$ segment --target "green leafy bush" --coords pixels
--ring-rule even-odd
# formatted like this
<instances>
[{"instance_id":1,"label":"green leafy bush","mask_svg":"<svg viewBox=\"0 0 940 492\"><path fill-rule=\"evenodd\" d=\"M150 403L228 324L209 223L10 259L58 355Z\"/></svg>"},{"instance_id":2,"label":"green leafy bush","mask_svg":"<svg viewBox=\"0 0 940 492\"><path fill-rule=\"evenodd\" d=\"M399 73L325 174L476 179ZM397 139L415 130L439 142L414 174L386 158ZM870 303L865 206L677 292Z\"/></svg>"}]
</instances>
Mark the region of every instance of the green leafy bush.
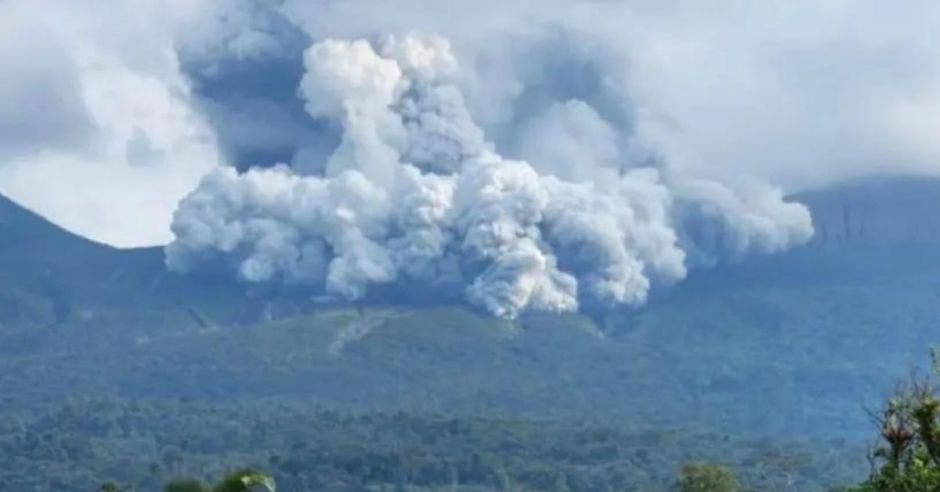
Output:
<instances>
[{"instance_id":1,"label":"green leafy bush","mask_svg":"<svg viewBox=\"0 0 940 492\"><path fill-rule=\"evenodd\" d=\"M881 444L870 453L872 472L868 480L852 490L858 492L907 492L940 491L940 397L934 384L928 379L915 379L913 383L901 388L893 398L889 399L883 410L874 416L879 429ZM936 350L932 352L934 374L940 374L940 360Z\"/></svg>"},{"instance_id":2,"label":"green leafy bush","mask_svg":"<svg viewBox=\"0 0 940 492\"><path fill-rule=\"evenodd\" d=\"M737 478L731 470L723 466L707 463L689 463L682 467L678 481L678 487L681 492L738 492L740 488Z\"/></svg>"}]
</instances>

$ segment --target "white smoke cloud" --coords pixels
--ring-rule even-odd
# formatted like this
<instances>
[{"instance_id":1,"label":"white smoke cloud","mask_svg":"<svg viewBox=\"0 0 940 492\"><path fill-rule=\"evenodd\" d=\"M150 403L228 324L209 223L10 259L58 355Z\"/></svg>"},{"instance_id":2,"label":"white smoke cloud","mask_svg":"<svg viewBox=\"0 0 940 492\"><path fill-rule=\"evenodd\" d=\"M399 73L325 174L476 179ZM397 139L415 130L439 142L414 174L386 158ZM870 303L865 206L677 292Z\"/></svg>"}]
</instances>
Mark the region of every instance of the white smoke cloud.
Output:
<instances>
[{"instance_id":1,"label":"white smoke cloud","mask_svg":"<svg viewBox=\"0 0 940 492\"><path fill-rule=\"evenodd\" d=\"M923 0L903 3L830 0L810 3L781 1L701 3L687 0L611 2L557 0L508 2L488 1L435 3L401 0L386 8L367 1L316 3L287 0L281 10L313 39L332 37L354 38L412 29L447 34L464 65L460 84L476 120L506 153L517 152L516 125L554 102L580 99L589 103L624 135L642 129L658 156L691 172L725 181L746 174L759 176L792 191L874 173L940 173L940 149L932 133L940 124L940 50L929 34L940 19L940 3ZM628 108L618 121L608 113Z\"/></svg>"},{"instance_id":2,"label":"white smoke cloud","mask_svg":"<svg viewBox=\"0 0 940 492\"><path fill-rule=\"evenodd\" d=\"M526 310L573 311L583 306L594 309L643 304L652 288L683 279L691 263L687 251L699 256L774 252L806 242L813 232L806 207L784 201L781 192L761 184L735 189L672 169L631 163L625 156L642 154L646 143L635 138L625 143L596 109L585 101L573 100L551 107L527 124L520 147L531 162L509 159L497 153L472 118L459 85L461 72L447 39L412 35L387 39L377 50L367 41L326 40L315 43L303 56L307 71L298 90L311 117L329 120L342 127L342 137L321 176L301 176L286 166L237 173L231 169L215 170L180 204L173 221L174 240L166 249L168 267L180 272L221 265L248 282L285 282L307 286L311 292L343 299L361 299L373 289L401 288L459 297L498 316L511 318ZM720 248L680 229L687 220L699 223L723 237Z\"/></svg>"},{"instance_id":3,"label":"white smoke cloud","mask_svg":"<svg viewBox=\"0 0 940 492\"><path fill-rule=\"evenodd\" d=\"M524 124L517 143L519 156L537 164L542 172L556 175L562 179L580 181L594 179L598 171L606 171L610 177L614 177L621 163L621 145L616 130L601 117L594 108L580 100L571 100L561 103L553 103L543 112L531 118Z\"/></svg>"},{"instance_id":4,"label":"white smoke cloud","mask_svg":"<svg viewBox=\"0 0 940 492\"><path fill-rule=\"evenodd\" d=\"M291 27L290 23L273 8L276 3L266 0L200 0L189 2L186 14L179 19L180 26L176 38L182 56L197 66L204 75L218 75L220 63L228 59L245 60L260 60L282 57L293 41L288 34Z\"/></svg>"},{"instance_id":5,"label":"white smoke cloud","mask_svg":"<svg viewBox=\"0 0 940 492\"><path fill-rule=\"evenodd\" d=\"M671 175L704 176L743 191L742 175L758 176L790 192L872 173L939 173L940 148L934 135L940 126L940 53L929 34L940 19L940 4L928 1L864 3L830 0L812 3L770 1L748 3L544 1L536 2L312 1L280 0L167 0L63 2L59 0L10 0L0 3L0 63L6 74L0 84L0 191L70 229L102 241L125 246L166 243L174 203L223 159L240 168L286 161L299 173L322 175L330 157L334 168L375 161L333 151L342 126L347 139L381 138L400 158L424 171L452 173L481 148L527 161L541 173L580 183L645 163L668 163ZM403 84L393 97L396 133L331 117L334 128L307 117L294 91L304 64L300 54L313 39L370 39L411 30L446 34L449 51L424 43L407 48L408 37L378 48L376 56L396 62ZM715 253L699 247L702 259Z\"/></svg>"}]
</instances>

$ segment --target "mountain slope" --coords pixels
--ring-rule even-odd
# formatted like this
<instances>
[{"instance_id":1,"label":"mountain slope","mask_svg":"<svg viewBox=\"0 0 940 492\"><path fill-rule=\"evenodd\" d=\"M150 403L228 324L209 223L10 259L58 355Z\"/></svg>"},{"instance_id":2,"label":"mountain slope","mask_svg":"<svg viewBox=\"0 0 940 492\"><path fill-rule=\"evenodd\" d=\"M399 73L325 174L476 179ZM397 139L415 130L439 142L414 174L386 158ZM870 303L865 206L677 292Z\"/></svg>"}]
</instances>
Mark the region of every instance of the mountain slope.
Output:
<instances>
[{"instance_id":1,"label":"mountain slope","mask_svg":"<svg viewBox=\"0 0 940 492\"><path fill-rule=\"evenodd\" d=\"M207 323L199 313L217 307L213 314L228 321L232 296L242 295L238 286L225 282L205 283L166 273L161 248L121 250L90 241L67 232L0 195L0 335L0 353L13 353L56 350L66 347L112 345L116 338L128 341L146 333L201 328Z\"/></svg>"},{"instance_id":2,"label":"mountain slope","mask_svg":"<svg viewBox=\"0 0 940 492\"><path fill-rule=\"evenodd\" d=\"M565 425L630 428L629 438L651 441L628 448L631 456L681 456L728 460L746 474L760 476L768 465L780 480L809 490L850 481L863 472L862 445L873 434L863 405L877 405L896 382L926 360L928 347L940 338L940 220L932 213L940 203L940 179L883 178L854 182L797 196L813 209L818 235L808 246L779 255L749 258L691 274L688 280L655 296L645 308L598 317L528 314L513 322L497 320L459 306L379 305L327 306L269 286L246 287L223 279L183 277L165 272L160 249L118 250L76 237L0 198L0 422L0 449L38 460L10 471L31 484L51 462L64 476L85 465L141 483L168 479L176 468L114 467L113 453L131 446L142 460L166 460L185 451L207 469L232 466L233 455L221 450L245 448L225 411L262 422L282 413L330 422L329 409L372 414L404 410L416 415L481 416L497 429L509 419L548 420ZM251 457L293 453L294 430L267 426L265 445ZM632 480L650 489L666 488L673 471L646 466L650 476ZM123 416L180 407L188 413L128 424ZM266 462L294 482L311 470ZM708 439L663 440L663 429L678 429L684 437L711 433ZM205 431L199 445L175 430L195 427ZM822 476L813 462L844 464ZM759 444L731 444L714 433L723 433ZM71 454L89 440L95 443L92 454ZM70 429L67 436L48 437L51 428ZM82 408L96 408L103 414L82 416ZM288 454L287 464L302 458Z\"/></svg>"},{"instance_id":3,"label":"mountain slope","mask_svg":"<svg viewBox=\"0 0 940 492\"><path fill-rule=\"evenodd\" d=\"M912 367L925 361L929 345L940 337L936 327L940 294L940 222L931 212L940 201L940 179L881 178L856 182L797 196L812 207L819 234L809 246L780 255L752 258L711 270L694 272L687 281L655 297L647 307L592 320L583 316L526 315L514 322L499 321L455 306L319 306L300 296L238 286L218 279L191 279L165 273L158 249L121 251L80 240L5 202L1 263L9 269L0 287L4 300L0 364L6 375L0 387L30 403L77 394L125 397L258 398L312 398L326 405L547 418L626 420L642 425L698 428L755 435L799 432L837 437L867 436L869 426L861 405L875 402Z\"/></svg>"}]
</instances>

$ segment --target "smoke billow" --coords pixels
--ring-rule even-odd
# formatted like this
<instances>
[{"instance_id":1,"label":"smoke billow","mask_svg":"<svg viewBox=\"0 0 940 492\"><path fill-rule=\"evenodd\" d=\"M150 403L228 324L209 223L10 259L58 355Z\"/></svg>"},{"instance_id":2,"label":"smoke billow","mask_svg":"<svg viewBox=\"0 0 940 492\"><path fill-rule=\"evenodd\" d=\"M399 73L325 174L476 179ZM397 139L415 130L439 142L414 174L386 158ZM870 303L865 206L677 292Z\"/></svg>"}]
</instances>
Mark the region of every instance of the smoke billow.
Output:
<instances>
[{"instance_id":1,"label":"smoke billow","mask_svg":"<svg viewBox=\"0 0 940 492\"><path fill-rule=\"evenodd\" d=\"M305 73L298 91L310 116L341 127L340 141L319 172L302 175L283 165L239 173L230 167L213 171L180 204L171 226L176 239L165 248L168 267L181 272L220 267L230 270L245 282L280 282L302 286L314 295L350 300L362 298L374 291L402 290L462 299L497 316L511 318L526 310L562 312L583 308L602 309L643 304L653 288L682 280L690 267L751 253L770 253L804 243L813 235L810 214L802 205L785 201L781 192L757 183L733 188L661 166L622 162L618 135L591 104L577 99L553 105L523 130L518 148L527 161L500 156L470 115L458 83L460 67L445 38L408 35L375 45L367 41L323 40L304 52Z\"/></svg>"}]
</instances>

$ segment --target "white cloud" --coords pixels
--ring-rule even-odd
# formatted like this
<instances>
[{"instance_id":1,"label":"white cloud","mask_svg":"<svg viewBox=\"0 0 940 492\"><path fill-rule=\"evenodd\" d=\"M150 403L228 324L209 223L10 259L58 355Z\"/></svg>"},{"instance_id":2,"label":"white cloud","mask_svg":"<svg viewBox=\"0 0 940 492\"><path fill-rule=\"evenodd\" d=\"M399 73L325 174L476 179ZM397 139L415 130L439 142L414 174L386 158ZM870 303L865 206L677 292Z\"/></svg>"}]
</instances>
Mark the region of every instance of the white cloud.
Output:
<instances>
[{"instance_id":1,"label":"white cloud","mask_svg":"<svg viewBox=\"0 0 940 492\"><path fill-rule=\"evenodd\" d=\"M940 51L931 34L940 17L936 2L889 3L830 0L810 4L777 0L755 3L549 1L545 2L333 2L230 0L120 2L100 0L78 4L51 0L15 0L0 4L0 61L11 76L0 82L0 190L73 230L121 246L165 243L173 204L221 161L213 129L196 108L178 57L185 57L199 73L215 73L221 64L293 60L304 33L316 43L327 38L368 40L374 45L394 34L399 40L371 54L375 66L363 65L365 79L340 87L329 86L328 74L307 60L306 102L318 118L328 116L344 127L339 152L332 149L336 135L297 122L301 102L293 92L226 108L239 98L213 100L197 107L209 109L231 145L257 154L270 144L308 174L336 175L355 167L386 190L397 186L397 166L405 161L424 173L453 174L469 159L490 151L527 161L538 173L607 190L609 177L652 165L670 192L667 207L691 206L700 180L726 188L735 198L713 205L728 210L760 206L760 200L747 202L752 181L772 183L790 191L874 172L938 172L940 151L933 136L939 126ZM261 75L249 81L211 79L223 89L242 83L266 86ZM377 86L372 103L342 91ZM748 249L771 250L772 233L748 245ZM414 43L408 32L438 33L443 36ZM758 232L760 220L736 222Z\"/></svg>"},{"instance_id":2,"label":"white cloud","mask_svg":"<svg viewBox=\"0 0 940 492\"><path fill-rule=\"evenodd\" d=\"M14 101L0 107L0 111L19 114L13 125L30 134L28 145L4 145L0 167L0 191L64 227L98 241L123 246L159 245L171 239L169 226L177 201L195 186L204 174L219 164L214 134L197 111L191 106L187 83L180 73L173 42L174 15L184 12L186 5L138 2L133 5L113 2L68 3L43 1L15 2L0 4L0 18L9 28L0 33L4 65L8 80L1 88L3 98Z\"/></svg>"},{"instance_id":3,"label":"white cloud","mask_svg":"<svg viewBox=\"0 0 940 492\"><path fill-rule=\"evenodd\" d=\"M472 113L499 145L533 114L570 99L587 100L601 112L621 112L621 122L608 117L621 137L633 136L670 164L713 179L736 179L744 173L771 181L791 191L875 172L940 173L940 152L929 135L937 123L936 88L940 81L940 47L932 36L940 17L940 4L931 1L889 2L830 0L819 2L768 1L764 2L602 2L598 1L452 2L434 4L405 0L391 4L358 1L321 4L288 0L283 10L313 38L371 36L415 30L447 35L463 64L460 82ZM584 77L596 79L596 87L584 87ZM502 150L514 151L514 140Z\"/></svg>"}]
</instances>

